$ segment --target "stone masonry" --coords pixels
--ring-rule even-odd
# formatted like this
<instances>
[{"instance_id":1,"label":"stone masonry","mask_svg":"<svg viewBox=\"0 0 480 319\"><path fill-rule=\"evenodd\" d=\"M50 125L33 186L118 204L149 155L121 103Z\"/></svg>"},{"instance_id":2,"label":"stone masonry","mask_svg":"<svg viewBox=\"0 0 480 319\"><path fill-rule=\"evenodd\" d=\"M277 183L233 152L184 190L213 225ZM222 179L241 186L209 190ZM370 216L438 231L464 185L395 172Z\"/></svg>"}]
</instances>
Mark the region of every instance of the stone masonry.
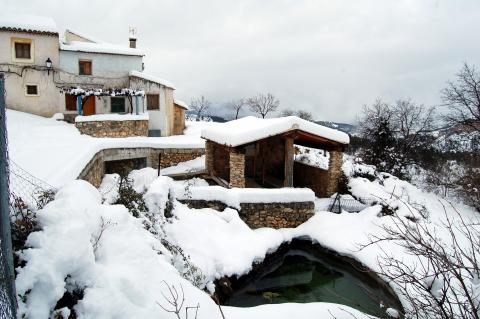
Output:
<instances>
[{"instance_id":1,"label":"stone masonry","mask_svg":"<svg viewBox=\"0 0 480 319\"><path fill-rule=\"evenodd\" d=\"M203 155L206 152L202 149L185 149L175 148L173 149L151 149L149 157L149 166L154 168L158 168L159 155L160 153L160 167L163 168L172 166L176 165L181 162L192 160Z\"/></svg>"},{"instance_id":2,"label":"stone masonry","mask_svg":"<svg viewBox=\"0 0 480 319\"><path fill-rule=\"evenodd\" d=\"M289 203L240 203L239 217L252 229L267 227L278 229L281 228L294 228L305 222L314 215L314 202L291 202ZM209 208L222 211L228 206L222 202L216 201L197 200L188 199L180 201L186 204L191 208L201 209L202 208Z\"/></svg>"},{"instance_id":3,"label":"stone masonry","mask_svg":"<svg viewBox=\"0 0 480 319\"><path fill-rule=\"evenodd\" d=\"M95 154L95 155L85 167L79 175L78 179L86 180L96 187L100 186L102 180L105 173L105 162L137 159L146 158L146 166L157 168L158 166L158 154L161 153L161 168L175 165L181 162L191 160L203 155L203 149L182 149L178 148L172 149L135 148L119 148L117 149L108 149L102 150Z\"/></svg>"},{"instance_id":4,"label":"stone masonry","mask_svg":"<svg viewBox=\"0 0 480 319\"><path fill-rule=\"evenodd\" d=\"M230 170L230 180L229 187L245 188L245 155L239 152L234 149L231 149L230 154L230 164L229 162Z\"/></svg>"},{"instance_id":5,"label":"stone masonry","mask_svg":"<svg viewBox=\"0 0 480 319\"><path fill-rule=\"evenodd\" d=\"M264 227L268 227L277 229L282 228L294 228L305 222L314 215L314 202L293 202L291 203L241 203L241 209L239 213L240 218L251 228L254 229Z\"/></svg>"},{"instance_id":6,"label":"stone masonry","mask_svg":"<svg viewBox=\"0 0 480 319\"><path fill-rule=\"evenodd\" d=\"M205 167L206 165L206 170L210 175L214 175L214 159L215 145L212 141L206 140L205 145L205 150L206 160Z\"/></svg>"},{"instance_id":7,"label":"stone masonry","mask_svg":"<svg viewBox=\"0 0 480 319\"><path fill-rule=\"evenodd\" d=\"M335 194L338 190L338 183L340 178L342 174L343 154L341 151L329 151L330 155L329 163L328 176L327 194Z\"/></svg>"},{"instance_id":8,"label":"stone masonry","mask_svg":"<svg viewBox=\"0 0 480 319\"><path fill-rule=\"evenodd\" d=\"M116 138L134 136L148 136L148 120L136 120L114 121L110 121L107 120L103 121L98 121L76 122L75 125L78 130L83 134L88 135L95 137L112 137Z\"/></svg>"}]
</instances>

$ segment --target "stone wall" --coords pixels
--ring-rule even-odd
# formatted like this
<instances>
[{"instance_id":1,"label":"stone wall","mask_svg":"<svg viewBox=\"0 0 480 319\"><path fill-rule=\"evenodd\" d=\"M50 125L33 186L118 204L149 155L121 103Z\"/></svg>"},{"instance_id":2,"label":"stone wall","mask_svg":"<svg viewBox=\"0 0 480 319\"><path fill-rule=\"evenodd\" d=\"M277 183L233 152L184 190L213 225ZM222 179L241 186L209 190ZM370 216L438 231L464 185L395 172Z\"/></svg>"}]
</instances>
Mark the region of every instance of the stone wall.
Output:
<instances>
[{"instance_id":1,"label":"stone wall","mask_svg":"<svg viewBox=\"0 0 480 319\"><path fill-rule=\"evenodd\" d=\"M76 122L75 125L78 130L83 134L89 135L95 137L112 137L116 138L134 136L148 136L148 120L135 120L113 121L106 120L104 121L98 121Z\"/></svg>"},{"instance_id":2,"label":"stone wall","mask_svg":"<svg viewBox=\"0 0 480 319\"><path fill-rule=\"evenodd\" d=\"M229 186L232 187L245 188L245 155L233 149L232 149L230 153L229 168L230 166L230 177Z\"/></svg>"},{"instance_id":3,"label":"stone wall","mask_svg":"<svg viewBox=\"0 0 480 319\"><path fill-rule=\"evenodd\" d=\"M311 166L298 162L294 162L294 187L306 187L311 189L315 192L316 196L321 198L330 197L338 191L338 184L342 174L342 159L343 153L339 151L329 151L330 155L329 165L329 169L325 170L320 168Z\"/></svg>"},{"instance_id":4,"label":"stone wall","mask_svg":"<svg viewBox=\"0 0 480 319\"><path fill-rule=\"evenodd\" d=\"M240 212L239 213L240 218L251 228L254 229L264 227L268 227L277 229L282 228L294 228L305 222L314 215L314 202L294 202L292 203L242 203Z\"/></svg>"},{"instance_id":5,"label":"stone wall","mask_svg":"<svg viewBox=\"0 0 480 319\"><path fill-rule=\"evenodd\" d=\"M114 149L107 149L99 151L89 162L78 176L78 179L86 180L96 187L100 186L102 180L105 173L105 163L113 161L127 161L143 159L146 166L156 168L158 167L158 156L161 152L161 168L177 165L178 163L194 159L204 154L204 149L181 149L177 148L173 149L136 148L116 148Z\"/></svg>"},{"instance_id":6,"label":"stone wall","mask_svg":"<svg viewBox=\"0 0 480 319\"><path fill-rule=\"evenodd\" d=\"M314 202L291 202L289 203L240 203L239 217L252 229L267 227L278 229L281 228L294 228L305 222L314 215ZM201 209L202 208L209 208L222 211L229 206L219 201L193 200L189 199L187 200L181 200L181 202L186 204L191 208Z\"/></svg>"},{"instance_id":7,"label":"stone wall","mask_svg":"<svg viewBox=\"0 0 480 319\"><path fill-rule=\"evenodd\" d=\"M154 168L158 167L159 158L159 154L161 154L160 159L160 167L163 168L172 166L176 165L181 162L192 160L196 158L205 154L204 149L182 149L177 148L173 149L151 149L149 156L149 166Z\"/></svg>"}]
</instances>

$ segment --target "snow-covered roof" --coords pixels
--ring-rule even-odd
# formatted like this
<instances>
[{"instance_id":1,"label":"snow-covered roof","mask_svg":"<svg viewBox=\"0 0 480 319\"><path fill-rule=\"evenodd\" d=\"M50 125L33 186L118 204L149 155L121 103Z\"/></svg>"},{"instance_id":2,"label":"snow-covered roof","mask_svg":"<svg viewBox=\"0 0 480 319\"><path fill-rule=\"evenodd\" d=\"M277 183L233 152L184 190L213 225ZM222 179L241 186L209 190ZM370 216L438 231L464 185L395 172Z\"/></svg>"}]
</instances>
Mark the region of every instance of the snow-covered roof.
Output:
<instances>
[{"instance_id":1,"label":"snow-covered roof","mask_svg":"<svg viewBox=\"0 0 480 319\"><path fill-rule=\"evenodd\" d=\"M187 110L189 110L189 108L188 104L180 100L176 99L174 99L174 104L175 104Z\"/></svg>"},{"instance_id":2,"label":"snow-covered roof","mask_svg":"<svg viewBox=\"0 0 480 319\"><path fill-rule=\"evenodd\" d=\"M249 143L272 136L284 133L293 130L298 130L330 140L343 144L349 144L349 137L346 133L307 121L294 116L269 119L263 119L251 116L216 125L202 130L201 137L215 142L233 147Z\"/></svg>"},{"instance_id":3,"label":"snow-covered roof","mask_svg":"<svg viewBox=\"0 0 480 319\"><path fill-rule=\"evenodd\" d=\"M65 33L70 33L86 40L87 41L94 43L103 43L105 42L97 38L85 34L69 28L70 29L66 29Z\"/></svg>"},{"instance_id":4,"label":"snow-covered roof","mask_svg":"<svg viewBox=\"0 0 480 319\"><path fill-rule=\"evenodd\" d=\"M145 55L143 51L139 49L116 45L108 43L100 43L77 41L72 41L68 42L60 42L60 50L67 51L72 51L94 53L112 54L121 55L143 56Z\"/></svg>"},{"instance_id":5,"label":"snow-covered roof","mask_svg":"<svg viewBox=\"0 0 480 319\"><path fill-rule=\"evenodd\" d=\"M170 82L161 78L156 77L142 72L132 70L132 71L129 72L129 76L134 77L140 78L145 80L157 83L170 88L175 89L175 86Z\"/></svg>"},{"instance_id":6,"label":"snow-covered roof","mask_svg":"<svg viewBox=\"0 0 480 319\"><path fill-rule=\"evenodd\" d=\"M48 17L31 15L22 15L1 13L0 16L0 29L16 31L30 32L35 33L58 34L58 30L55 22L52 18Z\"/></svg>"}]
</instances>

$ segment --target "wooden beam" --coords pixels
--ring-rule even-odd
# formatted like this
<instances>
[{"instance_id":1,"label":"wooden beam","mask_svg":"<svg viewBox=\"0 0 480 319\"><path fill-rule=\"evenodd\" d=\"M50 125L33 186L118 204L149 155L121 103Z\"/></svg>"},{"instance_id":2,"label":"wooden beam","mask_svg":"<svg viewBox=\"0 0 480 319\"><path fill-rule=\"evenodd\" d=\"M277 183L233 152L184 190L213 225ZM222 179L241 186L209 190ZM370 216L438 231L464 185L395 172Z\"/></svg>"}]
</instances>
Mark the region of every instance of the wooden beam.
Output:
<instances>
[{"instance_id":1,"label":"wooden beam","mask_svg":"<svg viewBox=\"0 0 480 319\"><path fill-rule=\"evenodd\" d=\"M293 178L294 156L294 139L291 137L286 137L285 140L285 146L284 173L284 187L293 187Z\"/></svg>"}]
</instances>

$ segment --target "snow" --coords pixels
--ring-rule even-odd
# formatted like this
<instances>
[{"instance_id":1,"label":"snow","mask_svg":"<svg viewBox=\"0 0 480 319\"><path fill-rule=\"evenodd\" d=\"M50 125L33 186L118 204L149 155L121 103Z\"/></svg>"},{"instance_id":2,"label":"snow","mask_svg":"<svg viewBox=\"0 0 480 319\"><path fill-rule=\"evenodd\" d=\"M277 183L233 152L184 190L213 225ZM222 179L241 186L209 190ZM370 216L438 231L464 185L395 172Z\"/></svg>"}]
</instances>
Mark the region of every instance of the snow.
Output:
<instances>
[{"instance_id":1,"label":"snow","mask_svg":"<svg viewBox=\"0 0 480 319\"><path fill-rule=\"evenodd\" d=\"M133 77L137 77L148 81L154 82L167 87L170 88L175 89L175 87L172 83L168 81L155 76L151 75L141 72L132 70L132 71L129 72L129 76Z\"/></svg>"},{"instance_id":2,"label":"snow","mask_svg":"<svg viewBox=\"0 0 480 319\"><path fill-rule=\"evenodd\" d=\"M77 178L83 169L96 153L104 149L117 148L147 147L156 148L204 148L204 140L194 135L186 136L182 135L166 137L139 137L117 138L94 138L87 135L81 135L74 125L65 122L7 109L7 126L9 138L9 157L27 172L57 188Z\"/></svg>"},{"instance_id":3,"label":"snow","mask_svg":"<svg viewBox=\"0 0 480 319\"><path fill-rule=\"evenodd\" d=\"M190 188L188 194L177 193L178 198L185 199L219 201L231 207L240 209L240 203L277 203L300 202L314 202L315 198L313 191L307 188L285 188L273 189L251 188L235 188L229 189L219 186L207 186L203 187L194 187Z\"/></svg>"},{"instance_id":4,"label":"snow","mask_svg":"<svg viewBox=\"0 0 480 319\"><path fill-rule=\"evenodd\" d=\"M146 54L141 50L136 48L132 48L108 43L99 43L79 41L72 41L68 42L60 42L60 50L67 51L85 52L94 53L114 54L121 55L143 56Z\"/></svg>"},{"instance_id":5,"label":"snow","mask_svg":"<svg viewBox=\"0 0 480 319\"><path fill-rule=\"evenodd\" d=\"M204 155L189 161L182 162L174 166L169 167L161 169L161 175L170 175L187 173L191 173L200 172L205 170L205 155Z\"/></svg>"},{"instance_id":6,"label":"snow","mask_svg":"<svg viewBox=\"0 0 480 319\"><path fill-rule=\"evenodd\" d=\"M294 160L301 163L326 170L328 171L330 154L326 151L319 149L311 148L298 145L295 145L296 151L294 156Z\"/></svg>"},{"instance_id":7,"label":"snow","mask_svg":"<svg viewBox=\"0 0 480 319\"><path fill-rule=\"evenodd\" d=\"M77 31L70 28L69 28L64 32L68 32L78 36L84 39L93 43L103 43L105 42L101 40L91 36Z\"/></svg>"},{"instance_id":8,"label":"snow","mask_svg":"<svg viewBox=\"0 0 480 319\"><path fill-rule=\"evenodd\" d=\"M198 319L211 319L221 318L218 307L208 295L181 277L178 270L172 265L173 259L157 237L144 228L140 219L133 218L123 205L102 205L100 193L85 181L73 181L57 193L55 200L37 213L41 229L28 237L29 248L20 254L26 265L19 268L16 281L18 294L26 298L19 298L19 314L32 319L48 319L54 306L67 290L82 289L85 294L74 308L79 318L171 318L156 303L167 304L162 295L168 294L167 285L174 285L180 291L180 284L185 295L185 304L189 306L200 304ZM272 229L250 230L238 217L232 209L222 213L211 210L199 210L193 214L183 205L178 204L176 220L173 224L166 224L167 232L182 242L188 240L192 248L185 244L189 252L196 248L195 258L201 256L202 260L192 259L204 268L206 273L224 273L245 272L251 265L251 260L262 259L266 251L279 245L284 240L280 232ZM267 318L290 319L294 313L295 318L311 318L312 312L321 317L334 313L339 318L349 318L349 313L356 314L358 318L365 318L360 312L345 306L325 303L312 303L303 305L297 304L269 305L252 308L221 307L229 319L252 318ZM162 184L172 181L162 176L149 187L163 189L168 185L154 185L157 181ZM208 261L207 257L214 258L208 263L202 265L201 261ZM194 235L209 232L208 237ZM216 235L221 236L216 241L209 241ZM60 309L60 313L68 313L68 309Z\"/></svg>"},{"instance_id":9,"label":"snow","mask_svg":"<svg viewBox=\"0 0 480 319\"><path fill-rule=\"evenodd\" d=\"M119 114L111 113L109 114L100 114L85 116L78 116L75 118L75 122L81 122L104 121L126 121L145 120L149 121L149 117L148 113L138 114L140 115L132 114Z\"/></svg>"},{"instance_id":10,"label":"snow","mask_svg":"<svg viewBox=\"0 0 480 319\"><path fill-rule=\"evenodd\" d=\"M176 99L174 99L174 103L179 106L183 107L184 109L189 110L189 108L188 104L180 100Z\"/></svg>"},{"instance_id":11,"label":"snow","mask_svg":"<svg viewBox=\"0 0 480 319\"><path fill-rule=\"evenodd\" d=\"M233 147L245 144L293 130L299 130L344 144L349 144L349 136L342 132L307 121L294 116L269 119L263 119L251 116L219 124L215 126L209 127L202 130L202 137L215 142Z\"/></svg>"},{"instance_id":12,"label":"snow","mask_svg":"<svg viewBox=\"0 0 480 319\"><path fill-rule=\"evenodd\" d=\"M59 33L55 22L52 18L48 17L32 15L27 15L9 14L4 12L0 14L0 28L7 28L16 29L29 32L36 32Z\"/></svg>"}]
</instances>

